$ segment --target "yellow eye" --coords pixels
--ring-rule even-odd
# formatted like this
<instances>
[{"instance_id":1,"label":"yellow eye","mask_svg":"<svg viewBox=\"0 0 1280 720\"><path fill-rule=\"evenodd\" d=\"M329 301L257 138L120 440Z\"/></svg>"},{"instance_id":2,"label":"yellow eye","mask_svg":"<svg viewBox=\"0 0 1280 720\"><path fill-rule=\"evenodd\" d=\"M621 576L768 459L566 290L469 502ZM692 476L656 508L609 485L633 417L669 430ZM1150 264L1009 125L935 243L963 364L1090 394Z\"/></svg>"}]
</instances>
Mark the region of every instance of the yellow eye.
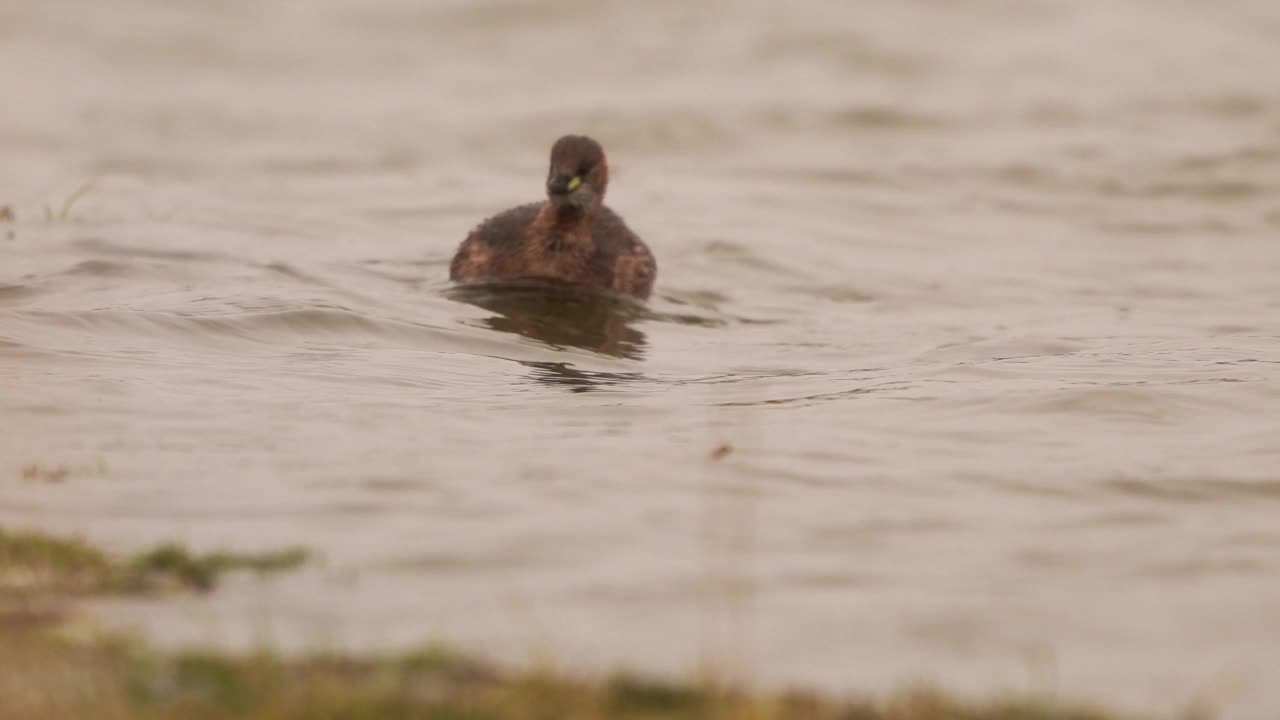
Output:
<instances>
[{"instance_id":1,"label":"yellow eye","mask_svg":"<svg viewBox=\"0 0 1280 720\"><path fill-rule=\"evenodd\" d=\"M569 191L572 191L579 187L581 183L581 177L575 176L569 180L567 187Z\"/></svg>"}]
</instances>

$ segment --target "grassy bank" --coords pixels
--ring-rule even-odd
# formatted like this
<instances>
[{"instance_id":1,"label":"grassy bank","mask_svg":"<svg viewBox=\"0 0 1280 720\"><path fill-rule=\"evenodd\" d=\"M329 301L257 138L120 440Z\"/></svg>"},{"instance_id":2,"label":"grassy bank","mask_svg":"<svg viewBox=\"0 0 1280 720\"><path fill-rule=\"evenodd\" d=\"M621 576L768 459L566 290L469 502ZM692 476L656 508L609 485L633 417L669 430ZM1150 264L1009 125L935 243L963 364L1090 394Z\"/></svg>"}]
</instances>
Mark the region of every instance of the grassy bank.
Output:
<instances>
[{"instance_id":1,"label":"grassy bank","mask_svg":"<svg viewBox=\"0 0 1280 720\"><path fill-rule=\"evenodd\" d=\"M10 629L0 634L0 717L30 720L189 718L199 720L367 720L395 718L441 720L585 720L593 718L648 719L863 720L1107 720L1106 714L1021 700L969 706L929 692L906 693L877 703L827 700L811 694L750 695L702 684L667 684L627 678L587 682L547 672L505 674L460 656L434 651L391 658L320 656L286 659L268 654L239 656L205 653L157 654L139 645L112 640L70 642L44 633Z\"/></svg>"},{"instance_id":2,"label":"grassy bank","mask_svg":"<svg viewBox=\"0 0 1280 720\"><path fill-rule=\"evenodd\" d=\"M588 681L545 671L506 673L458 654L437 650L389 657L321 655L288 658L268 653L238 655L204 652L161 652L127 639L66 632L66 614L42 611L48 604L90 594L152 591L169 588L202 591L212 588L223 571L243 569L266 572L294 567L306 557L298 549L262 555L196 554L169 544L127 557L117 558L79 540L0 530L0 719L45 720L181 718L199 720L368 720L381 719L480 720L586 720L590 718L748 720L1107 720L1111 715L1032 701L1007 701L981 705L966 704L929 692L906 693L877 702L840 701L805 693L751 694L700 682L673 684L628 678Z\"/></svg>"},{"instance_id":3,"label":"grassy bank","mask_svg":"<svg viewBox=\"0 0 1280 720\"><path fill-rule=\"evenodd\" d=\"M222 575L232 571L247 570L261 573L281 571L297 567L307 560L305 549L294 548L255 554L221 552L197 554L178 544L165 543L127 557L115 557L77 538L64 538L33 531L8 531L0 528L0 599L57 599L84 594L145 593L170 588L206 591L213 589Z\"/></svg>"}]
</instances>

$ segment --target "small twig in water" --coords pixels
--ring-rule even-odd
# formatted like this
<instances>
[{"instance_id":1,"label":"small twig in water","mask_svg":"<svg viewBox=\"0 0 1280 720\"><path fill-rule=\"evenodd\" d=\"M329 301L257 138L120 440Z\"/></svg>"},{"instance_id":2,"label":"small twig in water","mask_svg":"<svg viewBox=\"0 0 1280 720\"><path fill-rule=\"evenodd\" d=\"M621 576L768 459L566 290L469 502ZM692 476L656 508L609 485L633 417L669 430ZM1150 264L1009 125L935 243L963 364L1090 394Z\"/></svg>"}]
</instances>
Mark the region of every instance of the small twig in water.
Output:
<instances>
[{"instance_id":1,"label":"small twig in water","mask_svg":"<svg viewBox=\"0 0 1280 720\"><path fill-rule=\"evenodd\" d=\"M715 461L721 460L729 455L734 449L732 445L728 443L722 443L713 449L709 454L709 459Z\"/></svg>"},{"instance_id":2,"label":"small twig in water","mask_svg":"<svg viewBox=\"0 0 1280 720\"><path fill-rule=\"evenodd\" d=\"M46 468L36 464L33 464L22 468L22 475L23 479L53 483L60 483L67 479L70 474L69 468L65 465L60 465L55 468L53 467Z\"/></svg>"}]
</instances>

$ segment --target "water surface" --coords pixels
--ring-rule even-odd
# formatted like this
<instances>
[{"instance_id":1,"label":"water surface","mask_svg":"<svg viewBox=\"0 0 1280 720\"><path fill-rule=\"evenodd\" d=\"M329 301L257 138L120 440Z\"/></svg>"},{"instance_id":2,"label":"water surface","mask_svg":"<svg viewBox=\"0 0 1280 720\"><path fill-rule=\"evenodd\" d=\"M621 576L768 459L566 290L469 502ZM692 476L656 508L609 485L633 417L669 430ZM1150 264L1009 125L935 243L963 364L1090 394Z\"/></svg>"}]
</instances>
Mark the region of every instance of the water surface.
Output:
<instances>
[{"instance_id":1,"label":"water surface","mask_svg":"<svg viewBox=\"0 0 1280 720\"><path fill-rule=\"evenodd\" d=\"M244 642L382 649L442 638L508 661L550 656L570 667L684 673L706 661L756 681L878 693L923 678L963 692L1052 691L1126 708L1167 712L1201 699L1238 718L1261 718L1280 704L1280 283L1280 11L1273 2L993 0L862 2L294 2L0 3L0 198L18 217L0 237L0 523L78 532L120 550L168 539L256 550L300 543L322 552L324 562L272 581L241 581L210 597L100 607L103 622L145 628L159 642ZM614 170L609 201L654 248L661 269L648 309L450 289L446 262L466 231L489 213L537 198L552 139L584 131L605 143ZM70 470L63 483L23 479L28 465ZM95 183L59 220L63 202L86 181Z\"/></svg>"}]
</instances>

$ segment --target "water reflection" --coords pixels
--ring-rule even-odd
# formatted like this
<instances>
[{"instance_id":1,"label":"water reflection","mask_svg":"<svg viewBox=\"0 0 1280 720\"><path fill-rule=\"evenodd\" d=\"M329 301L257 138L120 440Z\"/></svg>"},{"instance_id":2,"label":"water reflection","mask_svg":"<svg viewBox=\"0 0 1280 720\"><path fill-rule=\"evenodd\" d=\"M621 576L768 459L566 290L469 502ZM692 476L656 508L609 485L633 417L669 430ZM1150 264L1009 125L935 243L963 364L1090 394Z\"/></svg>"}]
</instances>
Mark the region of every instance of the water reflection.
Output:
<instances>
[{"instance_id":1,"label":"water reflection","mask_svg":"<svg viewBox=\"0 0 1280 720\"><path fill-rule=\"evenodd\" d=\"M646 380L644 376L638 373L617 373L585 370L577 368L571 363L540 361L519 361L521 365L529 368L533 371L531 376L536 382L564 389L576 393L589 392L623 384Z\"/></svg>"},{"instance_id":2,"label":"water reflection","mask_svg":"<svg viewBox=\"0 0 1280 720\"><path fill-rule=\"evenodd\" d=\"M572 347L628 359L643 359L646 345L645 335L631 325L645 316L644 308L627 299L606 295L581 287L533 281L472 284L451 287L446 292L447 297L497 313L480 321L487 328L536 340L555 347ZM539 363L538 365L572 367L561 363Z\"/></svg>"}]
</instances>

